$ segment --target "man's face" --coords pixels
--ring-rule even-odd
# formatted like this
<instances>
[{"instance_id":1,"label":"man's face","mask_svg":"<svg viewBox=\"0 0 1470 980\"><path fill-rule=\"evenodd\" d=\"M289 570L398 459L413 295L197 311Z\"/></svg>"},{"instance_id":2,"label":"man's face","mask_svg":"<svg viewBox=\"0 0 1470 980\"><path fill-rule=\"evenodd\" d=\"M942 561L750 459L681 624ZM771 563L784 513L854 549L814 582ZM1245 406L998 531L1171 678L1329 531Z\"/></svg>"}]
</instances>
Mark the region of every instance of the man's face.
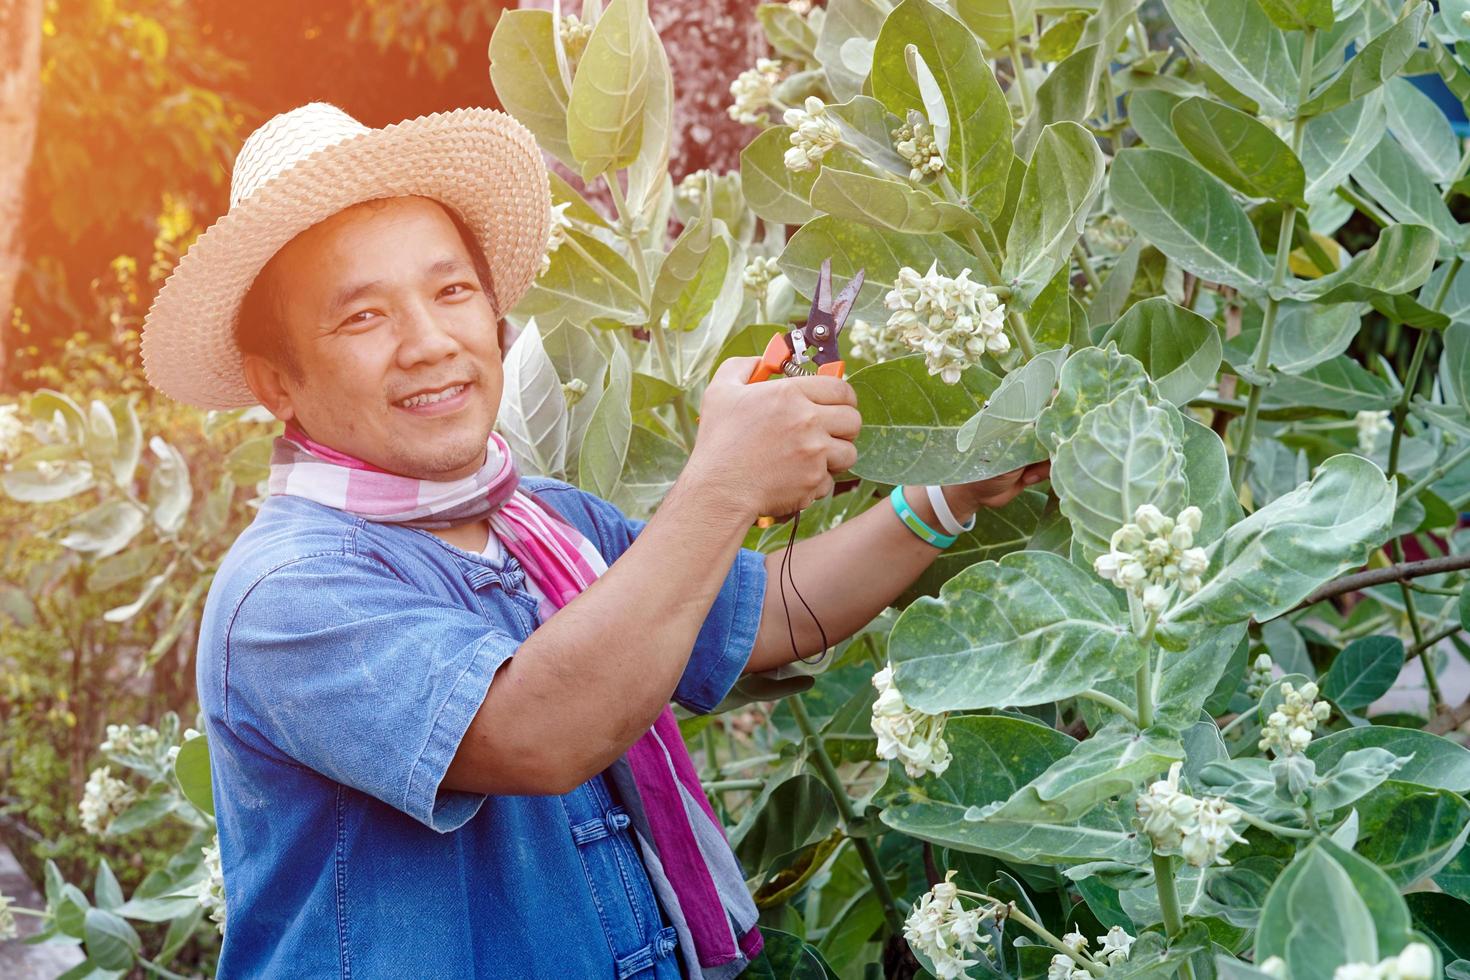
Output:
<instances>
[{"instance_id":1,"label":"man's face","mask_svg":"<svg viewBox=\"0 0 1470 980\"><path fill-rule=\"evenodd\" d=\"M487 440L497 412L503 380L497 336L497 313L478 281L469 254L451 219L437 203L420 197L396 197L357 205L338 213L300 234L276 254L266 268L280 291L284 328L303 374L299 380L274 370L281 392L265 404L280 417L293 419L316 441L400 475L445 481L471 475L483 464Z\"/></svg>"}]
</instances>

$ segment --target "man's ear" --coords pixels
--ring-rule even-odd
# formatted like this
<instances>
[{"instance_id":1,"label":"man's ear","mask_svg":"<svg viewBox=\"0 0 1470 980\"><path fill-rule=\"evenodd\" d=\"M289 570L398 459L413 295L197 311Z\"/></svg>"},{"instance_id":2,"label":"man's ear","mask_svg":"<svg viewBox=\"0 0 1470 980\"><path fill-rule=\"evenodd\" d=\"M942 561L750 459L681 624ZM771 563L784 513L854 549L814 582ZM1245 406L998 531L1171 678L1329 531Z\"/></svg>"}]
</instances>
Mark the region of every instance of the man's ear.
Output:
<instances>
[{"instance_id":1,"label":"man's ear","mask_svg":"<svg viewBox=\"0 0 1470 980\"><path fill-rule=\"evenodd\" d=\"M289 421L295 417L294 407L284 374L280 369L265 358L255 354L245 354L243 360L243 370L248 387L263 406L281 421Z\"/></svg>"}]
</instances>

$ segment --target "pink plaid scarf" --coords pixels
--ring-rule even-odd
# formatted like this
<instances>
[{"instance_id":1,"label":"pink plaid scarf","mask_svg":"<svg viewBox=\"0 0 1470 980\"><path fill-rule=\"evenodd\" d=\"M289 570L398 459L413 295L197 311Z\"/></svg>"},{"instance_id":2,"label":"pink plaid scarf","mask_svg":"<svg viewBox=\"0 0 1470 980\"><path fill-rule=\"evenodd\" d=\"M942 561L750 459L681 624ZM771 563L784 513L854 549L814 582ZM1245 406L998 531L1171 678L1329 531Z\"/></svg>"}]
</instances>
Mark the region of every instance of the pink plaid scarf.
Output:
<instances>
[{"instance_id":1,"label":"pink plaid scarf","mask_svg":"<svg viewBox=\"0 0 1470 980\"><path fill-rule=\"evenodd\" d=\"M374 521L435 530L485 518L508 552L516 558L539 594L542 622L607 571L606 562L591 542L547 505L518 488L519 478L505 441L492 431L484 465L470 477L440 483L396 475L320 444L291 424L272 447L269 493L302 497ZM666 706L654 724L608 771L628 812L657 893L680 939L686 972L703 980L722 980L737 976L762 948L756 910L720 824L709 804L671 710Z\"/></svg>"}]
</instances>

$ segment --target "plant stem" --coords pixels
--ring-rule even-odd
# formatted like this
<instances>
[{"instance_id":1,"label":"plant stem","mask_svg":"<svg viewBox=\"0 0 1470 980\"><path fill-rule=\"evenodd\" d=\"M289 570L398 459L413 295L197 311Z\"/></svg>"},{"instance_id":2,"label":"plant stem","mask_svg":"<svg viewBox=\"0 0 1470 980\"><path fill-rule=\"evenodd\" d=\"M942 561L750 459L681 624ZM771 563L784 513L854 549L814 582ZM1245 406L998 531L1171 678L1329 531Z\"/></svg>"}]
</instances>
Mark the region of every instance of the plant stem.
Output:
<instances>
[{"instance_id":1,"label":"plant stem","mask_svg":"<svg viewBox=\"0 0 1470 980\"><path fill-rule=\"evenodd\" d=\"M1137 627L1141 605L1138 599L1130 593L1129 598L1130 612L1139 636L1140 644L1144 650L1144 659L1135 676L1135 694L1137 706L1136 723L1141 730L1152 726L1154 717L1152 659L1154 631L1158 620L1158 613L1149 614L1141 631Z\"/></svg>"},{"instance_id":2,"label":"plant stem","mask_svg":"<svg viewBox=\"0 0 1470 980\"><path fill-rule=\"evenodd\" d=\"M1124 703L1117 699L1100 691L1084 691L1078 696L1103 705L1113 711L1119 714L1137 726L1138 718L1136 713Z\"/></svg>"},{"instance_id":3,"label":"plant stem","mask_svg":"<svg viewBox=\"0 0 1470 980\"><path fill-rule=\"evenodd\" d=\"M1464 629L1462 624L1455 622L1430 635L1417 643L1408 650L1408 655L1423 654L1440 642L1454 635ZM1425 657L1425 662L1427 667L1429 658ZM1426 672L1426 680L1429 673Z\"/></svg>"},{"instance_id":4,"label":"plant stem","mask_svg":"<svg viewBox=\"0 0 1470 980\"><path fill-rule=\"evenodd\" d=\"M707 793L712 793L726 791L740 791L761 790L765 785L765 781L758 779L732 779L728 780L718 780L702 783L703 787Z\"/></svg>"},{"instance_id":5,"label":"plant stem","mask_svg":"<svg viewBox=\"0 0 1470 980\"><path fill-rule=\"evenodd\" d=\"M826 750L824 742L807 713L801 695L795 695L788 699L795 721L805 740L812 744L814 758L819 774L833 795L845 830L857 821L857 817L845 786ZM850 837L870 879L884 911L885 921L893 934L902 934L903 919L869 837Z\"/></svg>"},{"instance_id":6,"label":"plant stem","mask_svg":"<svg viewBox=\"0 0 1470 980\"><path fill-rule=\"evenodd\" d=\"M189 978L171 971L159 964L139 954L138 959L139 963L167 980L189 980Z\"/></svg>"},{"instance_id":7,"label":"plant stem","mask_svg":"<svg viewBox=\"0 0 1470 980\"><path fill-rule=\"evenodd\" d=\"M1219 731L1222 739L1231 732L1248 720L1256 716L1259 711L1259 704L1252 706L1241 713Z\"/></svg>"},{"instance_id":8,"label":"plant stem","mask_svg":"<svg viewBox=\"0 0 1470 980\"><path fill-rule=\"evenodd\" d=\"M1152 859L1156 888L1160 901L1162 915L1167 935L1171 940L1183 930L1183 918L1175 881L1172 858L1153 853ZM1181 980L1194 980L1192 966L1187 960L1178 967Z\"/></svg>"},{"instance_id":9,"label":"plant stem","mask_svg":"<svg viewBox=\"0 0 1470 980\"><path fill-rule=\"evenodd\" d=\"M1024 62L1018 41L1013 39L1008 46L1014 78L1019 90L1023 115L1028 117L1031 113L1034 99L1027 76Z\"/></svg>"},{"instance_id":10,"label":"plant stem","mask_svg":"<svg viewBox=\"0 0 1470 980\"><path fill-rule=\"evenodd\" d=\"M1004 901L983 893L961 891L961 893L1004 908L1006 918L1015 920L1059 952L1071 958L1094 976L1102 976L1105 968L1085 951L1074 951L1053 933L1021 911L1014 901Z\"/></svg>"},{"instance_id":11,"label":"plant stem","mask_svg":"<svg viewBox=\"0 0 1470 980\"><path fill-rule=\"evenodd\" d=\"M1095 295L1102 285L1100 279L1092 265L1088 255L1080 240L1073 245L1073 254L1079 264L1090 289Z\"/></svg>"},{"instance_id":12,"label":"plant stem","mask_svg":"<svg viewBox=\"0 0 1470 980\"><path fill-rule=\"evenodd\" d=\"M1470 457L1470 444L1454 454L1400 494L1398 498L1400 502L1413 498L1443 477L1451 470Z\"/></svg>"},{"instance_id":13,"label":"plant stem","mask_svg":"<svg viewBox=\"0 0 1470 980\"><path fill-rule=\"evenodd\" d=\"M1294 838L1308 839L1316 836L1313 831L1302 828L1292 828L1255 816L1244 810L1240 810L1242 818L1246 823L1279 836Z\"/></svg>"},{"instance_id":14,"label":"plant stem","mask_svg":"<svg viewBox=\"0 0 1470 980\"><path fill-rule=\"evenodd\" d=\"M1272 279L1253 365L1255 376L1264 375L1268 369L1279 305L1277 296L1286 280L1297 212L1296 205L1287 203L1282 213ZM1249 468L1248 450L1253 437L1263 391L1262 385L1253 380L1232 469L1232 488L1239 494ZM1309 98L1314 65L1314 53L1317 30L1308 26L1304 32L1297 106L1304 104ZM1300 156L1305 118L1299 114L1294 118L1291 145L1294 156Z\"/></svg>"},{"instance_id":15,"label":"plant stem","mask_svg":"<svg viewBox=\"0 0 1470 980\"><path fill-rule=\"evenodd\" d=\"M1360 212L1381 227L1386 227L1394 222L1371 202L1356 193L1345 183L1334 190L1337 195L1350 203Z\"/></svg>"}]
</instances>

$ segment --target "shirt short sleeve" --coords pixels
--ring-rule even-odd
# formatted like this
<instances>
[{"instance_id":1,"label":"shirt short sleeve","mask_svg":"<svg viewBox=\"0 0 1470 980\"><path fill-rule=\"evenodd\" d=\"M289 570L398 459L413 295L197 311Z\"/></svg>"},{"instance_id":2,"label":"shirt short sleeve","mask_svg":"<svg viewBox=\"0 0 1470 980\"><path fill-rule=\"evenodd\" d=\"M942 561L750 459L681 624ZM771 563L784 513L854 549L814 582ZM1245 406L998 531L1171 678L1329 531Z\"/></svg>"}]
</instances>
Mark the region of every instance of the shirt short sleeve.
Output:
<instances>
[{"instance_id":1,"label":"shirt short sleeve","mask_svg":"<svg viewBox=\"0 0 1470 980\"><path fill-rule=\"evenodd\" d=\"M470 610L411 586L374 559L348 554L301 557L272 570L251 586L234 613L225 637L224 721L239 734L253 731L300 764L376 798L441 833L459 828L479 809L485 795L438 788L497 671L519 644Z\"/></svg>"},{"instance_id":2,"label":"shirt short sleeve","mask_svg":"<svg viewBox=\"0 0 1470 980\"><path fill-rule=\"evenodd\" d=\"M709 713L722 701L740 677L748 663L759 627L768 579L763 554L743 547L737 554L694 643L689 660L675 691L673 700L694 713ZM609 565L621 555L647 523L626 517L614 504L565 484L544 481L536 493L596 541Z\"/></svg>"}]
</instances>

